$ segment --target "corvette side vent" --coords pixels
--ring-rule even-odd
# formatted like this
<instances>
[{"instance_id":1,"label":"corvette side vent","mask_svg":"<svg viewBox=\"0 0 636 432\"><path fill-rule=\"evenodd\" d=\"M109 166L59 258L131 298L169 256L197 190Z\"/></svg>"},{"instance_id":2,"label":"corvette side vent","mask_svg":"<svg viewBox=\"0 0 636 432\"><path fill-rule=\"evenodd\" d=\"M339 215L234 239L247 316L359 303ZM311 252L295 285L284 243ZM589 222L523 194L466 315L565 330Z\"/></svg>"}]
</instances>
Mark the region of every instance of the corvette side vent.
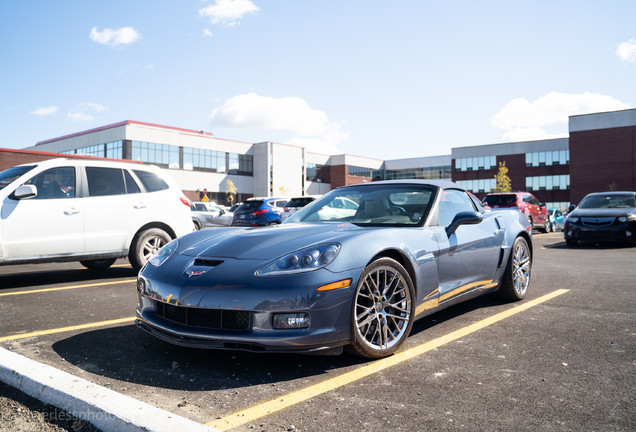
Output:
<instances>
[{"instance_id":1,"label":"corvette side vent","mask_svg":"<svg viewBox=\"0 0 636 432\"><path fill-rule=\"evenodd\" d=\"M219 260L200 259L196 259L194 263L195 265L200 266L215 267L223 263L223 261Z\"/></svg>"}]
</instances>

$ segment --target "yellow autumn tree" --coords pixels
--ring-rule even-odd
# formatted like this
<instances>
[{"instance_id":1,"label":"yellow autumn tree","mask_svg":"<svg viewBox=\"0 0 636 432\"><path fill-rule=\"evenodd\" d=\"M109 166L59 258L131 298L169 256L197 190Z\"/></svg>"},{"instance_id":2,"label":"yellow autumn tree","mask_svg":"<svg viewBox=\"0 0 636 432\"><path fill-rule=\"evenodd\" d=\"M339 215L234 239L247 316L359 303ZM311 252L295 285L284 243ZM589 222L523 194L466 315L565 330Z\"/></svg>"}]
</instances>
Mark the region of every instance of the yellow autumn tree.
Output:
<instances>
[{"instance_id":1,"label":"yellow autumn tree","mask_svg":"<svg viewBox=\"0 0 636 432\"><path fill-rule=\"evenodd\" d=\"M496 182L495 192L510 192L512 188L511 187L511 181L508 175L508 169L505 164L505 161L499 163L499 168L498 172L495 176Z\"/></svg>"},{"instance_id":2,"label":"yellow autumn tree","mask_svg":"<svg viewBox=\"0 0 636 432\"><path fill-rule=\"evenodd\" d=\"M230 204L230 206L233 205L236 200L237 189L233 182L227 178L226 183L226 199Z\"/></svg>"}]
</instances>

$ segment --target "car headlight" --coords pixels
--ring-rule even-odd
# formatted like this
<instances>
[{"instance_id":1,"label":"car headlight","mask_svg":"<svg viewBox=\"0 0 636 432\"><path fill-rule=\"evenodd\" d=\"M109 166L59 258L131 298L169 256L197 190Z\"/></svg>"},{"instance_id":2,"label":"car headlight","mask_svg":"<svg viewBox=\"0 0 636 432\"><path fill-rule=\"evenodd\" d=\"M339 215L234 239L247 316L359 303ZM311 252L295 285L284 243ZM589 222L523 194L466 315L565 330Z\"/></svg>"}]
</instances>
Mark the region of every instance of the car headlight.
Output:
<instances>
[{"instance_id":1,"label":"car headlight","mask_svg":"<svg viewBox=\"0 0 636 432\"><path fill-rule=\"evenodd\" d=\"M152 266L158 267L164 263L177 249L179 243L177 238L164 246L148 261Z\"/></svg>"},{"instance_id":2,"label":"car headlight","mask_svg":"<svg viewBox=\"0 0 636 432\"><path fill-rule=\"evenodd\" d=\"M574 223L578 222L579 218L578 217L570 216L572 217L568 217L567 220L569 222Z\"/></svg>"},{"instance_id":3,"label":"car headlight","mask_svg":"<svg viewBox=\"0 0 636 432\"><path fill-rule=\"evenodd\" d=\"M636 213L630 213L625 216L623 216L618 218L619 222L624 223L628 221L636 221Z\"/></svg>"},{"instance_id":4,"label":"car headlight","mask_svg":"<svg viewBox=\"0 0 636 432\"><path fill-rule=\"evenodd\" d=\"M324 267L331 263L336 257L340 250L340 244L334 243L305 248L279 258L263 267L256 272L256 275L271 275L292 274L316 270Z\"/></svg>"}]
</instances>

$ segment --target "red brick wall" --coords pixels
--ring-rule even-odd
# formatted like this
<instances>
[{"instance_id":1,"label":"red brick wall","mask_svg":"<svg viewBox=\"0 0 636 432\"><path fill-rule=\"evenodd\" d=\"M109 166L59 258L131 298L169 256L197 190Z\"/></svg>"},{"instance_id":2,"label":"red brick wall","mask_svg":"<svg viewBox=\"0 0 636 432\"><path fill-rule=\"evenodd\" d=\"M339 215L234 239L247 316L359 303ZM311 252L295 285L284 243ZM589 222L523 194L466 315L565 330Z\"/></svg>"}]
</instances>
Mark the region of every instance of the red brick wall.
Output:
<instances>
[{"instance_id":1,"label":"red brick wall","mask_svg":"<svg viewBox=\"0 0 636 432\"><path fill-rule=\"evenodd\" d=\"M569 141L571 165L571 203L576 204L586 195L593 192L601 192L608 191L611 184L615 183L617 190L636 190L636 126L576 132L571 132Z\"/></svg>"}]
</instances>

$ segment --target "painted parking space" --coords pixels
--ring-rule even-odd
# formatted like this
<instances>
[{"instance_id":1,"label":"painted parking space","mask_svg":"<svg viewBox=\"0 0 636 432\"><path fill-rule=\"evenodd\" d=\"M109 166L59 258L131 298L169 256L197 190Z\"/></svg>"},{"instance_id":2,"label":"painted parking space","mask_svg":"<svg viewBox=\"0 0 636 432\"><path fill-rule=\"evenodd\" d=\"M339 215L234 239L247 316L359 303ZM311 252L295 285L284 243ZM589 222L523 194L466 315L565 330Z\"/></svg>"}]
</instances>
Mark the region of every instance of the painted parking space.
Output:
<instances>
[{"instance_id":1,"label":"painted parking space","mask_svg":"<svg viewBox=\"0 0 636 432\"><path fill-rule=\"evenodd\" d=\"M636 299L628 284L636 276L628 264L635 256L635 249L615 248L569 250L564 245L541 249L558 241L553 234L535 236L535 260L532 290L527 300L517 304L502 304L485 297L417 321L404 349L390 359L373 362L348 355L323 357L186 349L161 342L136 329L131 319L136 297L134 282L0 297L1 309L10 301L20 305L46 313L85 321L44 329L59 331L0 342L1 346L197 422L225 430L287 430L293 425L298 430L323 430L330 427L347 430L420 430L451 427L485 429L513 424L522 430L537 430L552 425L567 429L584 421L588 425L614 425L619 431L635 419L629 400L636 385L628 370L633 359L634 315L629 305ZM519 307L527 308L470 333L466 329ZM22 334L43 331L42 321L29 323L23 320ZM94 300L101 319L76 312ZM75 286L64 282L76 276L67 275L59 286L36 284L34 290ZM564 290L571 290L537 305L532 302ZM599 261L606 267L600 272L587 272ZM28 291L28 285L11 287L13 292ZM90 285L101 281L83 280L77 285ZM602 296L611 284L612 297ZM609 421L601 414L613 410ZM43 299L54 306L42 308ZM4 321L0 337L6 337ZM124 274L120 281L134 280ZM11 310L15 318L21 311Z\"/></svg>"}]
</instances>

